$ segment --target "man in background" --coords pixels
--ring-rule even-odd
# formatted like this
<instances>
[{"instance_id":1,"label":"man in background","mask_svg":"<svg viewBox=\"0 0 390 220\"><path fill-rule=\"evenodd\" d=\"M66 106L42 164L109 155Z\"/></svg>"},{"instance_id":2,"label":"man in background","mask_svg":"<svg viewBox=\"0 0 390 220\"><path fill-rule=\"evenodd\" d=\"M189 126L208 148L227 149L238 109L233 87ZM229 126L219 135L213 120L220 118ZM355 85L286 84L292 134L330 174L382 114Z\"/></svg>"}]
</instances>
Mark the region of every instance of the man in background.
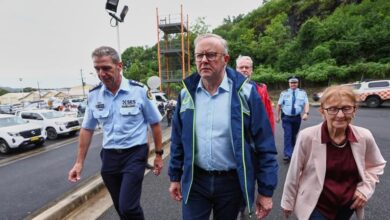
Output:
<instances>
[{"instance_id":1,"label":"man in background","mask_svg":"<svg viewBox=\"0 0 390 220\"><path fill-rule=\"evenodd\" d=\"M272 101L270 99L267 89L267 85L263 83L258 83L252 80L250 82L255 86L258 93L262 100L264 106L267 113L268 118L273 131L274 133L274 117L272 105ZM250 56L242 56L240 55L236 60L236 70L241 73L248 78L251 79L251 78L253 71L253 62Z\"/></svg>"}]
</instances>

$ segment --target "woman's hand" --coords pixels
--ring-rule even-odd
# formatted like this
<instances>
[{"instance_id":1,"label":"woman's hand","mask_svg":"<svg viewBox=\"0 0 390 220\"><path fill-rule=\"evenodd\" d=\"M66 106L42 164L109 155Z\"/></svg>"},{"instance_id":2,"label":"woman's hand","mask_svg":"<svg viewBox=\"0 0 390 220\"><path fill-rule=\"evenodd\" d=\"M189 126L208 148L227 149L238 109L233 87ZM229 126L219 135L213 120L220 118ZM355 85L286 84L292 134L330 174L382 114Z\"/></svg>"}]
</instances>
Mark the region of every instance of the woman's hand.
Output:
<instances>
[{"instance_id":1,"label":"woman's hand","mask_svg":"<svg viewBox=\"0 0 390 220\"><path fill-rule=\"evenodd\" d=\"M350 208L352 209L356 209L361 208L367 203L367 199L363 194L356 190L354 195L353 198L354 201Z\"/></svg>"},{"instance_id":2,"label":"woman's hand","mask_svg":"<svg viewBox=\"0 0 390 220\"><path fill-rule=\"evenodd\" d=\"M292 213L292 210L287 210L283 208L282 209L283 213L285 218L289 218Z\"/></svg>"}]
</instances>

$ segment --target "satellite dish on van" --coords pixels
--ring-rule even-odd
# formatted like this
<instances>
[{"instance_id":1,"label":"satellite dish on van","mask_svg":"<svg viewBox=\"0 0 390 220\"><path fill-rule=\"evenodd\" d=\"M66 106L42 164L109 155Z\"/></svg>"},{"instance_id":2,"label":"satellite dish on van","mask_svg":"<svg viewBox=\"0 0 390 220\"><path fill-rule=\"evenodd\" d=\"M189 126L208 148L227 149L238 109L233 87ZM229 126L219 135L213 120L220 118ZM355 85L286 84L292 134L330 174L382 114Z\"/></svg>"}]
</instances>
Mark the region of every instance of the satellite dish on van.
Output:
<instances>
[{"instance_id":1,"label":"satellite dish on van","mask_svg":"<svg viewBox=\"0 0 390 220\"><path fill-rule=\"evenodd\" d=\"M156 76L154 76L150 77L147 81L147 83L148 87L152 90L156 90L159 87L161 82L160 78Z\"/></svg>"}]
</instances>

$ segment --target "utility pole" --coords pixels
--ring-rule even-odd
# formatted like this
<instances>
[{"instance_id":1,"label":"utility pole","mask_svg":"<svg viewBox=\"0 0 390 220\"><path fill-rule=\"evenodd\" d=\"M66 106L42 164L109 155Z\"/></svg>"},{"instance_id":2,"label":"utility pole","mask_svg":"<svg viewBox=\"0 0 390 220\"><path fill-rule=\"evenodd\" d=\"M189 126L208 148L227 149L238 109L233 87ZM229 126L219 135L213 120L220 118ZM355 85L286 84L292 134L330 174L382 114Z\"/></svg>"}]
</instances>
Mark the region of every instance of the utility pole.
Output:
<instances>
[{"instance_id":1,"label":"utility pole","mask_svg":"<svg viewBox=\"0 0 390 220\"><path fill-rule=\"evenodd\" d=\"M22 82L23 78L19 78L19 80L21 83L21 93L25 92L23 91L23 87Z\"/></svg>"},{"instance_id":2,"label":"utility pole","mask_svg":"<svg viewBox=\"0 0 390 220\"><path fill-rule=\"evenodd\" d=\"M121 52L120 43L119 24L120 22L124 22L124 19L128 11L128 7L126 4L123 8L122 11L119 16L119 17L115 14L117 11L119 0L114 1L110 0L107 0L106 7L106 9L111 17L111 21L110 22L112 27L115 27L116 25L117 31L117 35L118 51L119 57L121 61ZM112 21L115 20L115 24L112 24ZM110 11L112 12L109 12Z\"/></svg>"},{"instance_id":3,"label":"utility pole","mask_svg":"<svg viewBox=\"0 0 390 220\"><path fill-rule=\"evenodd\" d=\"M38 104L38 108L40 108L41 95L40 90L39 82L37 81L38 92L39 96L39 98L38 102L39 100Z\"/></svg>"},{"instance_id":4,"label":"utility pole","mask_svg":"<svg viewBox=\"0 0 390 220\"><path fill-rule=\"evenodd\" d=\"M85 84L83 76L82 69L80 69L81 80L82 84L83 96L85 99L85 89L84 91Z\"/></svg>"},{"instance_id":5,"label":"utility pole","mask_svg":"<svg viewBox=\"0 0 390 220\"><path fill-rule=\"evenodd\" d=\"M39 82L37 81L38 92L39 96L39 101L41 99L41 95L40 90Z\"/></svg>"}]
</instances>

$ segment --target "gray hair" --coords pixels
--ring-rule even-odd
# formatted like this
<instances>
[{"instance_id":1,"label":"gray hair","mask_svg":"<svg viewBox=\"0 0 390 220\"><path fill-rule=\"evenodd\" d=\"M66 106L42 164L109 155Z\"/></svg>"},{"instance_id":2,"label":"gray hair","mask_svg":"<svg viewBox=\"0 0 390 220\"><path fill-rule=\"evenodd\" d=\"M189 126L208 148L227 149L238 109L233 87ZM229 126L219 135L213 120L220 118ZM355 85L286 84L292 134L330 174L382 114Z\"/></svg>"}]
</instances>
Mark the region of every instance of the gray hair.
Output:
<instances>
[{"instance_id":1,"label":"gray hair","mask_svg":"<svg viewBox=\"0 0 390 220\"><path fill-rule=\"evenodd\" d=\"M196 49L198 43L200 42L198 41L208 38L214 38L219 40L221 44L224 48L224 53L227 54L228 54L228 48L227 41L220 36L215 34L209 33L205 33L207 34L198 35L194 41L194 45Z\"/></svg>"},{"instance_id":2,"label":"gray hair","mask_svg":"<svg viewBox=\"0 0 390 220\"><path fill-rule=\"evenodd\" d=\"M103 46L96 48L92 53L92 58L96 57L109 56L110 56L114 64L115 63L120 63L121 61L119 55L117 51L111 47L107 46Z\"/></svg>"},{"instance_id":3,"label":"gray hair","mask_svg":"<svg viewBox=\"0 0 390 220\"><path fill-rule=\"evenodd\" d=\"M253 61L250 56L245 56L239 55L237 59L236 60L236 65L238 65L239 61L244 60L250 61L249 62L252 68L253 66Z\"/></svg>"}]
</instances>

